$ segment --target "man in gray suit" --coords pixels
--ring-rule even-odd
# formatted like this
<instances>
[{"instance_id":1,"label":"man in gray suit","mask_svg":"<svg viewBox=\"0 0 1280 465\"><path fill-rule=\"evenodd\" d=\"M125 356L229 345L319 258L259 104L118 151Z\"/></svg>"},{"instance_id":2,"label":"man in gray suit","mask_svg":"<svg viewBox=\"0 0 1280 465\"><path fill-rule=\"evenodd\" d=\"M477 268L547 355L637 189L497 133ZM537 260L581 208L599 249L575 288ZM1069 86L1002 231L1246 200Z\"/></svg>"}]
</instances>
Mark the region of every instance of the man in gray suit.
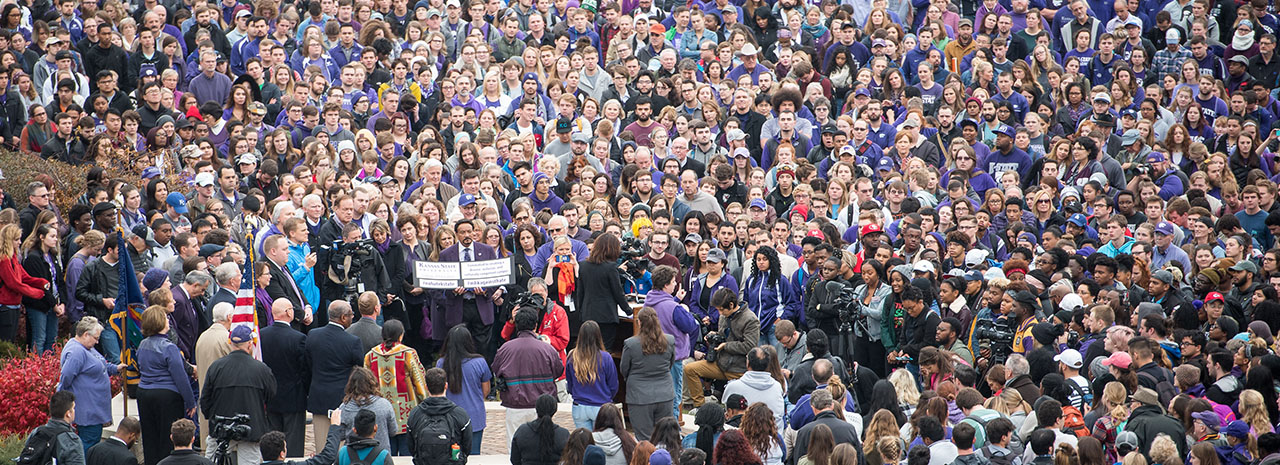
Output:
<instances>
[{"instance_id":1,"label":"man in gray suit","mask_svg":"<svg viewBox=\"0 0 1280 465\"><path fill-rule=\"evenodd\" d=\"M371 291L367 291L359 295L357 303L360 315L360 319L351 324L345 331L349 334L355 335L360 339L363 353L367 354L372 348L382 343L382 331L380 326L377 322L377 318L381 311L381 304L376 293Z\"/></svg>"}]
</instances>

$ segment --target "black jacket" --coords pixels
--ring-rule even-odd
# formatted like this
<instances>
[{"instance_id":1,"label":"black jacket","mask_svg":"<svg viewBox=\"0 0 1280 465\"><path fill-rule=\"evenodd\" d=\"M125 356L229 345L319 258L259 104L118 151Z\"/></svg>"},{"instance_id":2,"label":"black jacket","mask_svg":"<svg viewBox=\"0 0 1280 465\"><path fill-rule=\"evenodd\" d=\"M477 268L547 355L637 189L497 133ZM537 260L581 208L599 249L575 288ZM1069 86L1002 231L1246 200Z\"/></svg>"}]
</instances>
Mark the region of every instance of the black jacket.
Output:
<instances>
[{"instance_id":1,"label":"black jacket","mask_svg":"<svg viewBox=\"0 0 1280 465\"><path fill-rule=\"evenodd\" d=\"M311 365L311 380L307 402L307 411L323 415L330 409L337 408L342 400L345 386L353 368L363 365L364 354L361 350L362 346L358 337L347 333L339 324L331 322L311 330L307 335L305 348Z\"/></svg>"},{"instance_id":2,"label":"black jacket","mask_svg":"<svg viewBox=\"0 0 1280 465\"><path fill-rule=\"evenodd\" d=\"M85 163L86 146L79 137L73 136L69 139L65 139L55 133L46 142L41 149L41 157L47 159L55 159L73 165L80 165Z\"/></svg>"},{"instance_id":3,"label":"black jacket","mask_svg":"<svg viewBox=\"0 0 1280 465\"><path fill-rule=\"evenodd\" d=\"M629 314L630 308L622 288L619 271L616 263L596 263L583 261L579 263L579 275L574 292L574 300L577 304L576 322L571 322L571 332L583 321L591 320L600 323L618 323L618 308L624 309ZM570 319L576 318L571 314ZM588 292L592 295L587 297Z\"/></svg>"},{"instance_id":4,"label":"black jacket","mask_svg":"<svg viewBox=\"0 0 1280 465\"><path fill-rule=\"evenodd\" d=\"M64 268L61 264L61 259L58 253L52 254L53 265L58 271L58 280L54 280L49 262L46 261L42 253L36 250L31 250L23 260L23 266L27 274L50 281L55 286L45 290L45 296L40 299L23 298L23 305L30 309L48 311L64 299L65 284L63 280Z\"/></svg>"},{"instance_id":5,"label":"black jacket","mask_svg":"<svg viewBox=\"0 0 1280 465\"><path fill-rule=\"evenodd\" d=\"M814 420L800 429L797 433L794 450L788 452L788 463L794 465L798 462L798 458L805 455L810 436L817 425L827 425L831 430L836 444L847 443L853 445L858 452L858 463L864 463L865 459L863 455L860 439L852 424L837 417L834 411L824 411L817 414Z\"/></svg>"},{"instance_id":6,"label":"black jacket","mask_svg":"<svg viewBox=\"0 0 1280 465\"><path fill-rule=\"evenodd\" d=\"M270 368L276 380L277 386L276 395L266 401L266 411L276 413L289 413L304 412L310 380L310 366L305 347L305 335L292 327L286 322L277 321L261 330L261 338L263 362Z\"/></svg>"},{"instance_id":7,"label":"black jacket","mask_svg":"<svg viewBox=\"0 0 1280 465\"><path fill-rule=\"evenodd\" d=\"M320 453L305 460L287 461L275 460L262 462L263 465L332 465L336 462L339 445L343 438L342 432L347 429L340 424L332 424L329 429L324 449Z\"/></svg>"},{"instance_id":8,"label":"black jacket","mask_svg":"<svg viewBox=\"0 0 1280 465\"><path fill-rule=\"evenodd\" d=\"M1149 447L1158 434L1166 434L1172 438L1181 438L1186 434L1181 422L1165 414L1160 406L1144 405L1136 409L1131 413L1125 430L1134 432L1137 436L1142 454L1149 454ZM1188 452L1185 441L1174 441L1178 448L1179 455L1185 457Z\"/></svg>"},{"instance_id":9,"label":"black jacket","mask_svg":"<svg viewBox=\"0 0 1280 465\"><path fill-rule=\"evenodd\" d=\"M407 429L409 444L409 449L414 455L414 465L436 465L429 462L430 457L419 457L417 444L418 436L428 424L432 418L444 417L448 422L453 435L450 439L454 441L461 446L458 463L465 463L470 452L470 445L472 441L472 429L470 425L470 418L464 410L445 397L428 397L411 411L407 423Z\"/></svg>"},{"instance_id":10,"label":"black jacket","mask_svg":"<svg viewBox=\"0 0 1280 465\"><path fill-rule=\"evenodd\" d=\"M3 137L3 143L8 144L11 138L19 137L27 121L26 114L26 110L22 105L22 101L16 92L10 91L0 97L0 107L3 111L0 115L3 123L0 127L0 137Z\"/></svg>"},{"instance_id":11,"label":"black jacket","mask_svg":"<svg viewBox=\"0 0 1280 465\"><path fill-rule=\"evenodd\" d=\"M134 453L122 442L114 437L110 437L102 440L87 451L86 460L86 465L138 465L139 463Z\"/></svg>"},{"instance_id":12,"label":"black jacket","mask_svg":"<svg viewBox=\"0 0 1280 465\"><path fill-rule=\"evenodd\" d=\"M265 407L267 400L276 395L276 382L271 369L242 350L235 350L212 363L208 368L200 398L201 411L207 419L217 416L233 416L239 414L249 414L251 431L246 439L251 442L255 442L272 428L267 424Z\"/></svg>"},{"instance_id":13,"label":"black jacket","mask_svg":"<svg viewBox=\"0 0 1280 465\"><path fill-rule=\"evenodd\" d=\"M118 292L119 274L119 262L115 265L108 265L103 259L99 258L86 265L79 278L75 291L76 298L84 304L84 314L97 318L101 321L106 321L114 309L106 307L103 301L106 298L115 298Z\"/></svg>"},{"instance_id":14,"label":"black jacket","mask_svg":"<svg viewBox=\"0 0 1280 465\"><path fill-rule=\"evenodd\" d=\"M843 380L849 380L844 362L839 357L829 354L823 357L816 358L809 354L805 354L804 358L795 368L787 384L788 390L787 396L793 405L803 396L811 393L818 386L812 375L813 364L819 359L825 359L831 362L833 367L833 373Z\"/></svg>"},{"instance_id":15,"label":"black jacket","mask_svg":"<svg viewBox=\"0 0 1280 465\"><path fill-rule=\"evenodd\" d=\"M920 315L913 317L904 313L904 322L899 331L897 342L899 349L914 360L918 360L920 350L929 346L937 346L936 335L936 330L940 320L938 314L926 308Z\"/></svg>"},{"instance_id":16,"label":"black jacket","mask_svg":"<svg viewBox=\"0 0 1280 465\"><path fill-rule=\"evenodd\" d=\"M113 44L104 50L98 43L81 50L85 68L91 89L97 92L97 75L101 70L114 71L117 77L117 81L124 93L131 91L135 81L129 80L130 74L128 68L129 58L123 48Z\"/></svg>"},{"instance_id":17,"label":"black jacket","mask_svg":"<svg viewBox=\"0 0 1280 465\"><path fill-rule=\"evenodd\" d=\"M560 461L561 455L569 436L569 430L556 424L554 438L551 444L544 443L539 437L533 426L535 422L529 422L519 427L512 439L512 445L510 455L512 465L555 465Z\"/></svg>"},{"instance_id":18,"label":"black jacket","mask_svg":"<svg viewBox=\"0 0 1280 465\"><path fill-rule=\"evenodd\" d=\"M304 306L305 302L303 298L300 294L301 287L301 283L295 283L300 287L295 288L292 283L292 277L287 270L281 268L269 259L263 260L266 265L270 275L270 281L265 289L273 302L277 299L284 298L288 300L293 306L295 310L295 321L300 325L302 320L305 316Z\"/></svg>"},{"instance_id":19,"label":"black jacket","mask_svg":"<svg viewBox=\"0 0 1280 465\"><path fill-rule=\"evenodd\" d=\"M38 216L43 210L30 204L23 208L19 214L19 220L22 236L25 239L35 227L35 222Z\"/></svg>"},{"instance_id":20,"label":"black jacket","mask_svg":"<svg viewBox=\"0 0 1280 465\"><path fill-rule=\"evenodd\" d=\"M166 457L159 462L159 465L214 465L213 461L204 457L200 452L193 449L173 450L168 457Z\"/></svg>"}]
</instances>

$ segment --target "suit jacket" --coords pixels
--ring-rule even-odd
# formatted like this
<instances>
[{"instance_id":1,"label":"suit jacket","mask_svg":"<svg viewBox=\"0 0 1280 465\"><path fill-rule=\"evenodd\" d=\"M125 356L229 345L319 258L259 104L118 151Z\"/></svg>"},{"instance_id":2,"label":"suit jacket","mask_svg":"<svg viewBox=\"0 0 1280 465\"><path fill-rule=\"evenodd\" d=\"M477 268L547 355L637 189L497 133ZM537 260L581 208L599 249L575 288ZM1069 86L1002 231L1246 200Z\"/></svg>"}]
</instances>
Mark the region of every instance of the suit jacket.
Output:
<instances>
[{"instance_id":1,"label":"suit jacket","mask_svg":"<svg viewBox=\"0 0 1280 465\"><path fill-rule=\"evenodd\" d=\"M311 371L310 390L307 402L307 411L316 414L326 414L327 410L337 408L341 403L349 376L354 367L363 365L363 357L362 346L359 338L346 332L340 325L331 321L329 324L313 329L306 336L305 349L309 359Z\"/></svg>"},{"instance_id":2,"label":"suit jacket","mask_svg":"<svg viewBox=\"0 0 1280 465\"><path fill-rule=\"evenodd\" d=\"M277 321L261 330L261 338L263 362L271 369L277 381L277 394L266 402L266 411L274 413L288 413L305 412L307 405L307 398L310 379L310 363L306 349L306 336L301 332L291 327L288 323Z\"/></svg>"},{"instance_id":3,"label":"suit jacket","mask_svg":"<svg viewBox=\"0 0 1280 465\"><path fill-rule=\"evenodd\" d=\"M434 294L438 305L443 305L446 313L456 312L460 315L463 311L464 296L456 294L451 290L435 290ZM492 297L497 287L484 288L484 296L477 295L475 300L482 322L486 325L492 324L494 320L494 308ZM498 258L495 250L484 244L473 242L473 261L493 260ZM456 244L441 252L439 256L439 262L460 262L460 245Z\"/></svg>"},{"instance_id":4,"label":"suit jacket","mask_svg":"<svg viewBox=\"0 0 1280 465\"><path fill-rule=\"evenodd\" d=\"M347 333L357 336L361 342L362 353L365 354L374 347L382 343L381 328L376 322L375 318L362 317L346 329Z\"/></svg>"},{"instance_id":5,"label":"suit jacket","mask_svg":"<svg viewBox=\"0 0 1280 465\"><path fill-rule=\"evenodd\" d=\"M122 442L114 437L105 438L95 445L88 449L85 461L85 465L138 465L138 460L131 450Z\"/></svg>"},{"instance_id":6,"label":"suit jacket","mask_svg":"<svg viewBox=\"0 0 1280 465\"><path fill-rule=\"evenodd\" d=\"M176 327L172 328L172 334L176 335L175 343L189 360L194 360L194 351L200 332L200 316L202 312L197 302L182 289L179 283L171 287L175 308L172 317Z\"/></svg>"},{"instance_id":7,"label":"suit jacket","mask_svg":"<svg viewBox=\"0 0 1280 465\"><path fill-rule=\"evenodd\" d=\"M303 309L305 305L305 301L300 293L300 287L294 287L298 284L292 280L291 273L277 265L269 259L265 260L271 279L265 290L273 301L280 298L285 298L291 302L295 309L295 321L300 322L305 315Z\"/></svg>"}]
</instances>

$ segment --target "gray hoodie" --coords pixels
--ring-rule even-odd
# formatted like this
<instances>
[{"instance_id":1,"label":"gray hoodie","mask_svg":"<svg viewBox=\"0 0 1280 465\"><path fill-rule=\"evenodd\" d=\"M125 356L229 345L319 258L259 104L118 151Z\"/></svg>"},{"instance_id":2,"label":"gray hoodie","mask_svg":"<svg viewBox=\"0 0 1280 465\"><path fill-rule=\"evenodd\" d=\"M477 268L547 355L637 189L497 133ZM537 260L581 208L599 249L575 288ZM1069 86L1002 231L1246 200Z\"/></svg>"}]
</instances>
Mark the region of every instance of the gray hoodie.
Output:
<instances>
[{"instance_id":1,"label":"gray hoodie","mask_svg":"<svg viewBox=\"0 0 1280 465\"><path fill-rule=\"evenodd\" d=\"M726 385L723 397L727 399L731 394L741 394L746 400L748 405L758 402L762 402L770 408L778 425L778 431L784 431L783 421L785 416L784 393L782 385L767 372L761 371L748 371L738 380L731 381Z\"/></svg>"},{"instance_id":2,"label":"gray hoodie","mask_svg":"<svg viewBox=\"0 0 1280 465\"><path fill-rule=\"evenodd\" d=\"M592 433L594 444L603 449L606 457L605 465L627 465L629 459L624 454L622 448L622 440L615 433L612 428L601 431Z\"/></svg>"}]
</instances>

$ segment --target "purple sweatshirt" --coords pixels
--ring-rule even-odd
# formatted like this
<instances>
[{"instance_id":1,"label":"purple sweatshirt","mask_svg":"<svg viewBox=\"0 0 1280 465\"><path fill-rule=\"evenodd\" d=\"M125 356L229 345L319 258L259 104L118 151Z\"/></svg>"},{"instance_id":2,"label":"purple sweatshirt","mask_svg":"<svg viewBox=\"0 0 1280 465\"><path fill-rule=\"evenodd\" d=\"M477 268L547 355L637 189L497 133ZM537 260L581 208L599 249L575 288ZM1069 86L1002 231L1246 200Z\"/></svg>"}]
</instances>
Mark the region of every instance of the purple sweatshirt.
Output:
<instances>
[{"instance_id":1,"label":"purple sweatshirt","mask_svg":"<svg viewBox=\"0 0 1280 465\"><path fill-rule=\"evenodd\" d=\"M567 388L567 392L572 396L574 404L594 407L613 402L614 397L618 391L618 373L611 355L605 351L599 351L600 360L595 381L591 384L582 384L576 376L572 358L565 364Z\"/></svg>"},{"instance_id":2,"label":"purple sweatshirt","mask_svg":"<svg viewBox=\"0 0 1280 465\"><path fill-rule=\"evenodd\" d=\"M664 333L672 335L675 339L675 360L682 360L690 356L691 337L700 333L700 325L685 306L679 304L675 297L661 290L653 289L646 296L645 305L654 308L658 315Z\"/></svg>"}]
</instances>

